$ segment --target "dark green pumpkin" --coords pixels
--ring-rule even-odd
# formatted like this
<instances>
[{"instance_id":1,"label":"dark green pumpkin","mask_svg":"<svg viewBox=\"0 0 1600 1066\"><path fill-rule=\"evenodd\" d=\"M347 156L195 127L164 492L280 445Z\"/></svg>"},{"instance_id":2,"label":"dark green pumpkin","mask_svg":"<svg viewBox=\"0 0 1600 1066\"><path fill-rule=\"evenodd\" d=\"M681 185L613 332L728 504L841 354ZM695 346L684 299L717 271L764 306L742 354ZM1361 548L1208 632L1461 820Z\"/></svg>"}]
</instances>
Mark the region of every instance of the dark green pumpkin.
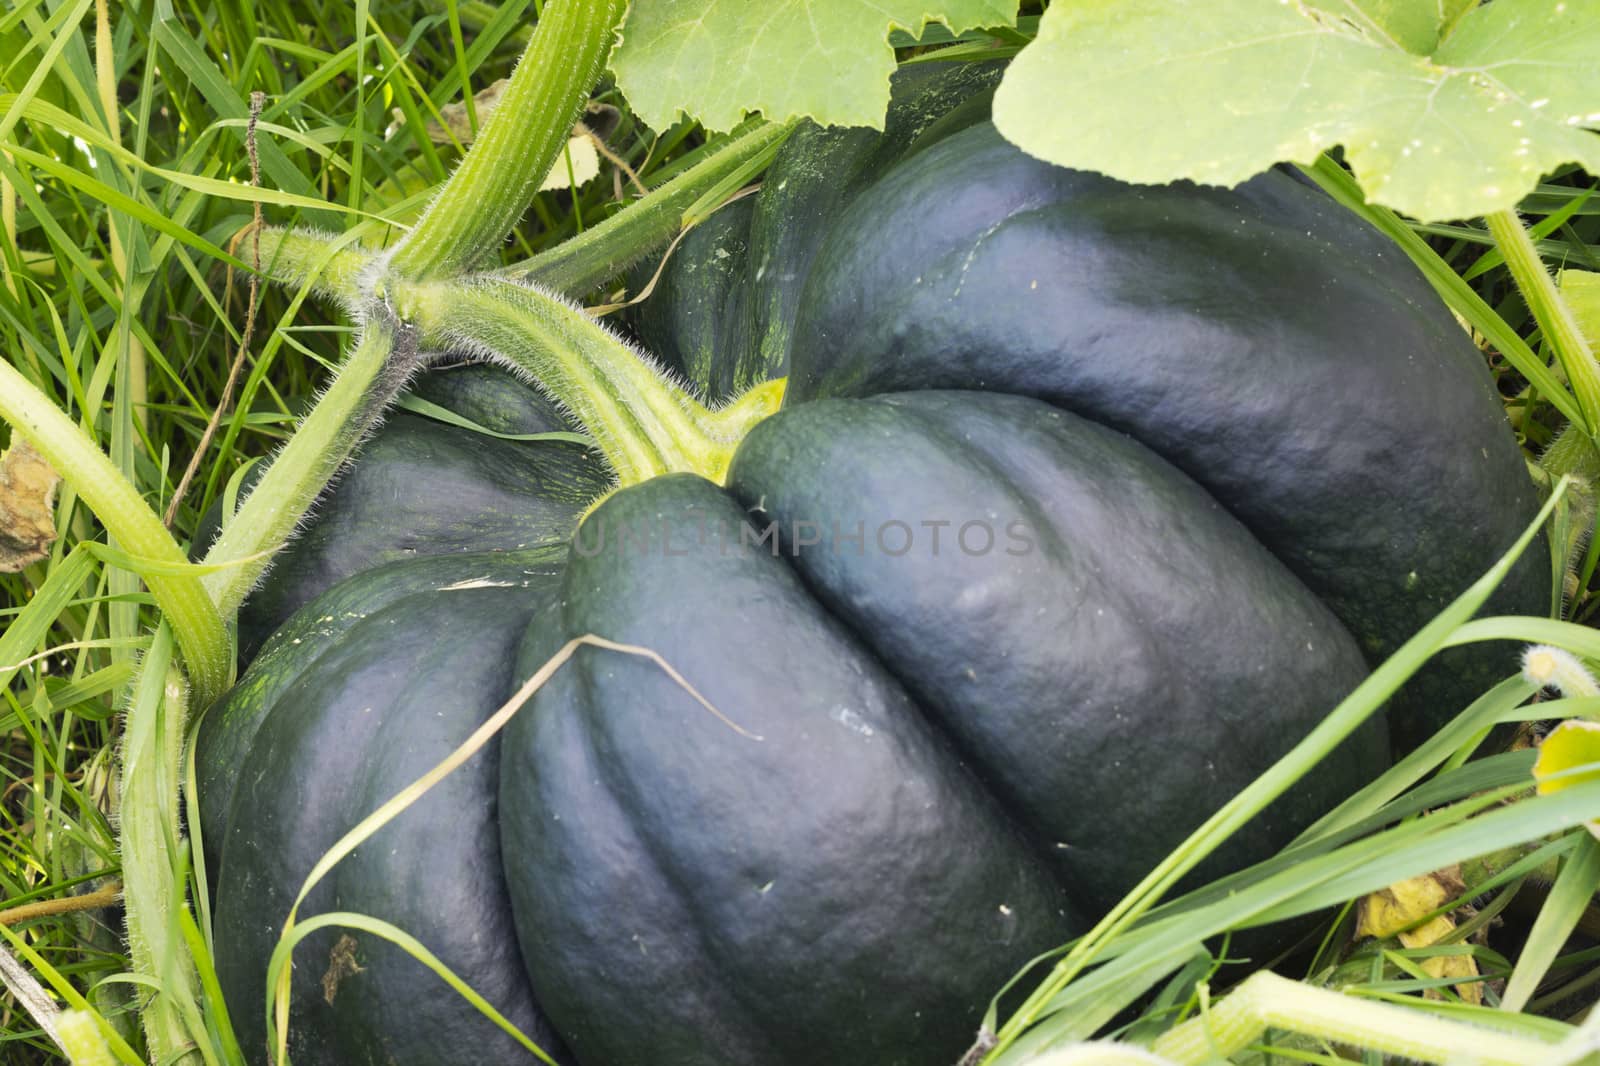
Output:
<instances>
[{"instance_id":1,"label":"dark green pumpkin","mask_svg":"<svg viewBox=\"0 0 1600 1066\"><path fill-rule=\"evenodd\" d=\"M436 556L369 568L320 595L276 632L231 694L208 712L198 735L196 759L204 841L213 888L217 972L241 1043L254 1062L267 1061L263 1024L267 963L294 900L315 862L362 818L448 755L515 684L516 634L555 592L565 551L549 547L535 551ZM559 1043L531 994L514 937L499 855L496 747L494 742L337 866L301 907L303 918L330 911L351 911L388 921L416 938L541 1046L559 1052ZM359 929L318 930L296 949L289 1034L293 1062L334 1066L428 1066L455 1061L510 1062L526 1056L523 1049L399 948Z\"/></svg>"},{"instance_id":2,"label":"dark green pumpkin","mask_svg":"<svg viewBox=\"0 0 1600 1066\"><path fill-rule=\"evenodd\" d=\"M409 394L455 423L405 408L392 413L365 443L292 543L275 557L269 576L248 598L238 618L240 664L248 665L274 630L323 591L368 568L407 559L458 553L525 549L567 539L584 507L606 488L609 476L602 460L582 444L560 439L511 439L574 432L553 403L500 368L466 364L431 370L414 383ZM220 508L214 508L196 536L197 546L208 546L218 530ZM253 485L258 466L247 476L244 489Z\"/></svg>"},{"instance_id":3,"label":"dark green pumpkin","mask_svg":"<svg viewBox=\"0 0 1600 1066\"><path fill-rule=\"evenodd\" d=\"M263 1062L266 964L294 898L314 862L365 815L448 754L508 692L520 632L554 592L577 516L609 483L603 462L583 445L560 439L506 439L573 431L550 402L505 372L489 366L456 366L427 372L409 391L430 414L398 410L372 435L240 613L240 658L250 668L226 698L208 711L198 732L196 760L219 972L243 1047ZM342 909L381 918L412 934L548 1051L561 1045L535 1004L512 932L496 834L497 744L493 744L342 864L304 904L303 915ZM512 1061L526 1052L398 948L362 931L318 931L296 950L289 1045L295 1063L346 1066L434 1066L471 1047L477 1061Z\"/></svg>"},{"instance_id":4,"label":"dark green pumpkin","mask_svg":"<svg viewBox=\"0 0 1600 1066\"><path fill-rule=\"evenodd\" d=\"M801 293L812 262L842 209L875 183L887 169L955 132L988 119L989 99L1005 67L1000 62L955 65L927 64L899 69L892 78L893 94L883 129L826 129L804 123L791 133L762 183L760 196L733 201L686 235L661 271L651 297L631 310L629 322L651 352L705 390L710 399L721 400L785 372ZM641 289L658 273L654 258L632 271L632 288Z\"/></svg>"},{"instance_id":5,"label":"dark green pumpkin","mask_svg":"<svg viewBox=\"0 0 1600 1066\"><path fill-rule=\"evenodd\" d=\"M1536 495L1479 352L1409 262L1382 237L1313 189L1275 171L1234 190L1134 187L1032 161L984 125L954 136L897 169L844 212L808 280L793 331L791 401L913 388L979 388L1034 396L1127 432L1196 479L1334 610L1376 665L1440 610L1508 548L1536 511ZM1464 648L1438 662L1397 699L1389 714L1397 749L1407 751L1512 668L1511 657ZM1527 553L1491 610L1542 615L1549 607L1547 564L1538 550ZM893 239L924 218L935 188L942 197L938 221L903 255Z\"/></svg>"},{"instance_id":6,"label":"dark green pumpkin","mask_svg":"<svg viewBox=\"0 0 1600 1066\"><path fill-rule=\"evenodd\" d=\"M1084 929L1076 916L1100 914L1192 829L1312 727L1365 673L1359 649L1327 609L1202 490L1133 440L1032 399L991 393L924 392L803 405L758 425L737 455L726 491L690 474L661 478L611 496L581 526L557 606L532 624L521 673L528 673L569 637L590 631L655 648L754 741L720 721L653 664L585 648L508 728L502 752L501 832L517 925L539 996L581 1062L682 1064L714 1062L916 1064L953 1061L973 1038L988 996L1031 959ZM1264 858L1388 761L1381 727L1364 731L1214 858L1210 873ZM925 521L948 522L935 550ZM864 544L834 544L835 530Z\"/></svg>"},{"instance_id":7,"label":"dark green pumpkin","mask_svg":"<svg viewBox=\"0 0 1600 1066\"><path fill-rule=\"evenodd\" d=\"M1205 817L1288 749L1365 673L1490 565L1533 517L1537 500L1478 353L1403 258L1315 190L1275 172L1234 191L1133 187L1031 161L983 124L942 136L848 199L804 269L769 283L800 292L765 357L791 375L786 410L757 426L737 453L726 490L689 477L657 480L613 495L581 527L558 607L530 627L523 674L571 636L590 631L656 648L759 744L727 728L652 665L586 649L507 731L500 816L518 928L542 1000L580 1060L601 1064L703 1062L709 1040L729 1062L946 1062L972 1037L988 987L1071 931L1071 913L1100 913ZM1383 768L1386 749L1377 721L1214 856L1209 873L1272 855L1314 816ZM1408 748L1510 667L1478 651L1437 666L1406 692L1390 719ZM999 525L1022 516L1036 541L1021 557L903 546L927 521ZM1548 603L1546 568L1532 552L1499 595L1498 608L1540 614ZM752 514L778 523L777 558L703 529L736 528ZM754 338L762 298L724 288L718 305L751 317L718 329ZM775 268L749 239L744 285ZM865 528L866 552L831 543L830 530ZM998 806L1026 841L979 826Z\"/></svg>"},{"instance_id":8,"label":"dark green pumpkin","mask_svg":"<svg viewBox=\"0 0 1600 1066\"><path fill-rule=\"evenodd\" d=\"M1535 494L1478 351L1423 279L1388 240L1288 173L1271 172L1237 189L1133 186L1035 161L1002 140L986 121L981 94L936 122L916 110L914 93L897 108L903 122L922 131L904 160L867 186L796 166L804 196L768 194L786 183L788 155L781 153L748 221L732 215L711 252L748 247L742 275L733 256L717 256L715 272L686 257L669 261L662 284L692 308L714 297L730 314L715 324L717 337L754 338L755 375L790 375L788 406L823 396L859 396L906 389L972 388L1033 396L1129 433L1198 481L1329 604L1376 666L1508 548L1535 511ZM1512 652L1489 656L1481 647L1446 651L1394 700L1389 717L1396 749L1408 751L1512 667ZM684 361L707 344L707 319L641 314L636 325L647 346ZM1488 609L1497 613L1546 613L1550 603L1543 550L1534 549ZM805 234L800 271L775 267L761 240L769 213ZM735 278L766 294L753 297L718 279Z\"/></svg>"},{"instance_id":9,"label":"dark green pumpkin","mask_svg":"<svg viewBox=\"0 0 1600 1066\"><path fill-rule=\"evenodd\" d=\"M200 749L208 838L224 838L218 898L250 888L267 903L218 927L225 990L247 1012L260 1002L266 948L311 860L404 778L437 759L568 638L590 632L655 648L716 707L714 714L650 661L585 647L511 724L501 746L495 821L509 901L488 871L493 842L452 860L494 916L510 913L536 998L583 1066L736 1062L760 1066L951 1062L970 1041L988 997L1027 960L1079 931L1208 814L1295 743L1381 657L1494 561L1533 514L1535 499L1477 353L1402 257L1311 189L1275 173L1234 191L1135 188L1046 166L1005 145L985 122L978 83L891 118L893 152L863 134L807 132L784 149L758 199L685 248L634 328L718 393L787 369L789 407L756 427L736 455L726 487L678 474L616 492L587 518L561 575L467 601L437 587L391 612L361 605L389 580L381 570L335 587L272 641ZM1263 858L1385 765L1387 742L1375 723L1231 841L1204 874ZM274 752L333 749L356 731L380 683L399 707L452 720L420 735L391 782L350 744L316 767L337 783L307 815ZM449 998L431 974L356 937L361 970L342 970L334 1005ZM345 1061L378 1037L334 1037L335 1027L369 1025L315 1005L338 942L302 949L300 1061ZM1390 722L1407 745L1482 689L1501 664L1467 657L1410 690ZM390 1009L383 1052L398 1063L481 1061L479 1048L435 1019ZM319 906L363 911L391 902L391 869L353 876ZM1530 557L1501 594L1500 608L1540 614L1548 601L1546 569ZM473 681L438 696L440 666L418 667L430 623L459 653ZM487 802L412 812L422 839L479 824ZM500 967L457 945L445 960L473 984L520 996ZM293 651L343 610L368 617L333 636L315 662ZM368 845L430 863L429 847L389 835ZM460 935L410 908L424 944ZM396 647L364 633L392 625ZM500 916L480 934L505 943Z\"/></svg>"}]
</instances>

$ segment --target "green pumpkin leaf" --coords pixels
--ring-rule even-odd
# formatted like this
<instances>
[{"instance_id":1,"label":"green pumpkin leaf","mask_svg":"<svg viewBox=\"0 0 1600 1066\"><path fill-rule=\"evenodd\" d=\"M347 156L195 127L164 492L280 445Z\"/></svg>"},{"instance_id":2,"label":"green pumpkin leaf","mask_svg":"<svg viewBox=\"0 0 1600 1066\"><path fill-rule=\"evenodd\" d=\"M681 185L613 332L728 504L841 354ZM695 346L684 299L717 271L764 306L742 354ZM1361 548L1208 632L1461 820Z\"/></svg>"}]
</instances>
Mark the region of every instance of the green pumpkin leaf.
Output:
<instances>
[{"instance_id":1,"label":"green pumpkin leaf","mask_svg":"<svg viewBox=\"0 0 1600 1066\"><path fill-rule=\"evenodd\" d=\"M1325 12L1333 17L1347 19L1367 31L1386 36L1408 51L1418 55L1427 55L1434 51L1442 38L1460 17L1477 5L1477 0L1431 0L1421 3L1410 0L1310 0L1307 6Z\"/></svg>"},{"instance_id":2,"label":"green pumpkin leaf","mask_svg":"<svg viewBox=\"0 0 1600 1066\"><path fill-rule=\"evenodd\" d=\"M1341 145L1369 200L1426 221L1471 217L1512 207L1554 168L1572 161L1600 174L1600 139L1586 128L1600 125L1600 0L1501 0L1477 6L1464 0L1079 0L1054 4L1044 13L1036 40L1017 57L995 97L994 118L1003 135L1030 153L1055 163L1135 182L1162 183L1182 179L1231 187L1283 160L1309 165L1325 150ZM1070 101L1070 106L1039 107L1044 100Z\"/></svg>"},{"instance_id":3,"label":"green pumpkin leaf","mask_svg":"<svg viewBox=\"0 0 1600 1066\"><path fill-rule=\"evenodd\" d=\"M920 36L927 24L938 21L957 34L976 28L1015 25L1016 4L1007 0L810 0L806 3L751 3L746 0L633 0L610 63L619 85L637 115L651 126L664 130L683 112L713 130L728 130L756 110L775 123L806 116L826 125L883 126L895 57L888 40L892 27Z\"/></svg>"},{"instance_id":4,"label":"green pumpkin leaf","mask_svg":"<svg viewBox=\"0 0 1600 1066\"><path fill-rule=\"evenodd\" d=\"M1600 778L1600 723L1582 719L1572 719L1564 722L1551 732L1541 744L1534 770L1538 794L1548 794ZM1589 765L1596 768L1571 773Z\"/></svg>"}]
</instances>

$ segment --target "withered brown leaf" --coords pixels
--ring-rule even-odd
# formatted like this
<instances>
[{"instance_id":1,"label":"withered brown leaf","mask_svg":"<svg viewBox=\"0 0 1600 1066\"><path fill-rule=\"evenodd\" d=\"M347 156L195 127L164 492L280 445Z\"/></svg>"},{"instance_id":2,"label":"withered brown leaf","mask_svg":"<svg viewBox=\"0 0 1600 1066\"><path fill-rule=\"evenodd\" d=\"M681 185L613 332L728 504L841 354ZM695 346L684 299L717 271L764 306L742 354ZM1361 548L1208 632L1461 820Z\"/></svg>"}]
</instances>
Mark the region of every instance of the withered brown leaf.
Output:
<instances>
[{"instance_id":1,"label":"withered brown leaf","mask_svg":"<svg viewBox=\"0 0 1600 1066\"><path fill-rule=\"evenodd\" d=\"M0 454L0 572L18 572L28 565L48 557L50 547L57 535L53 519L54 492L60 476L29 442L17 435L10 448Z\"/></svg>"}]
</instances>

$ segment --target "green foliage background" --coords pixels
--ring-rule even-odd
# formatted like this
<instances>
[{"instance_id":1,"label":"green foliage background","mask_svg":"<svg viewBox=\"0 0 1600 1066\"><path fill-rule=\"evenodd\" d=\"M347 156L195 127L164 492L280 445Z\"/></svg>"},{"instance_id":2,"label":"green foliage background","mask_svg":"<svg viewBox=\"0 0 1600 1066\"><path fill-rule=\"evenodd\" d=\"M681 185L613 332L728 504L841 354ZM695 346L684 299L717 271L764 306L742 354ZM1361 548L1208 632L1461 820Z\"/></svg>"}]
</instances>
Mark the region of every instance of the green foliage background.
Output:
<instances>
[{"instance_id":1,"label":"green foliage background","mask_svg":"<svg viewBox=\"0 0 1600 1066\"><path fill-rule=\"evenodd\" d=\"M163 514L222 396L246 317L250 242L233 243L261 198L267 222L357 231L363 243L385 244L413 219L462 157L459 145L435 145L418 131L445 106L510 74L538 5L522 0L491 6L435 2L335 5L270 0L261 4L152 2L108 5L110 94L96 65L96 3L23 1L0 8L0 177L5 207L0 246L0 347L8 360L80 424ZM133 575L72 551L79 543L106 539L94 516L62 485L51 558L0 578L0 909L91 891L118 879L112 758L122 730L119 701L158 614ZM231 403L171 526L182 543L246 464L275 450L338 358L348 324L298 293L262 286L257 328ZM17 927L41 957L81 990L127 968L119 914L115 907L29 920ZM508 261L526 257L618 210L623 179L612 166L578 194L541 193L503 251ZM624 114L608 143L646 181L702 138L692 125L649 131ZM0 1022L0 1062L56 1061L52 1046L8 995ZM258 129L262 191L252 193L245 137L251 91L267 94ZM136 1041L127 985L110 984L93 996ZM50 611L22 612L56 574ZM621 103L615 92L602 86L597 103Z\"/></svg>"}]
</instances>

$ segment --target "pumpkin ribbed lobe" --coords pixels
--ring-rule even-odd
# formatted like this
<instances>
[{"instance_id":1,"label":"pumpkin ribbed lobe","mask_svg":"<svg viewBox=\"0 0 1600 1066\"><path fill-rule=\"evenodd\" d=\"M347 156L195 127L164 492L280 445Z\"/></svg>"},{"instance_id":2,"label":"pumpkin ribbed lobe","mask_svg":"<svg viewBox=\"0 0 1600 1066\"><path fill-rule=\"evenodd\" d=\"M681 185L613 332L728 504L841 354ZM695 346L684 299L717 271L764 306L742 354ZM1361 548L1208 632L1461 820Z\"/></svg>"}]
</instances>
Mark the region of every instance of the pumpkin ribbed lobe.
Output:
<instances>
[{"instance_id":1,"label":"pumpkin ribbed lobe","mask_svg":"<svg viewBox=\"0 0 1600 1066\"><path fill-rule=\"evenodd\" d=\"M1366 675L1358 646L1325 606L1197 485L1133 440L1031 399L997 394L922 392L806 404L756 429L734 463L729 490L783 530L785 549L813 592L903 683L1054 858L1086 912L1102 913L1212 811L1280 757ZM1209 878L1261 858L1389 761L1381 723L1374 722L1334 760L1196 876ZM806 526L867 532L865 551L822 538L802 547L794 531ZM1149 787L1147 775L1155 768L1187 783L1180 792ZM1269 706L1273 730L1251 728Z\"/></svg>"},{"instance_id":2,"label":"pumpkin ribbed lobe","mask_svg":"<svg viewBox=\"0 0 1600 1066\"><path fill-rule=\"evenodd\" d=\"M540 663L571 634L592 632L651 645L748 736L727 727L652 663L583 648L507 729L502 754L501 826L524 955L540 961L535 988L584 1063L634 1062L645 1047L653 1063L703 1063L708 1053L729 1062L923 1064L968 1042L982 1012L972 987L993 987L1079 926L1048 866L915 706L902 685L816 601L792 568L767 547L738 550L746 508L704 479L677 474L614 494L585 520L557 607L530 626L522 670Z\"/></svg>"},{"instance_id":3,"label":"pumpkin ribbed lobe","mask_svg":"<svg viewBox=\"0 0 1600 1066\"><path fill-rule=\"evenodd\" d=\"M327 591L281 629L230 695L207 713L196 755L204 833L213 885L218 977L230 1003L263 1003L266 963L308 870L354 823L451 752L511 685L517 631L554 590L562 553L543 550L425 558L371 569ZM492 747L451 776L337 867L305 902L304 914L349 910L391 922L418 939L533 1038L559 1053L559 1042L535 1001L513 935L501 868L495 808L497 769ZM525 1054L518 1045L397 947L361 930L333 928L316 932L298 947L291 996L290 1050L296 1064L437 1066L470 1048L474 1061L511 1061ZM260 1011L238 1010L233 1017L242 1043L256 1062L265 1042Z\"/></svg>"},{"instance_id":4,"label":"pumpkin ribbed lobe","mask_svg":"<svg viewBox=\"0 0 1600 1066\"><path fill-rule=\"evenodd\" d=\"M1275 171L1231 191L1188 186L1140 187L1049 166L1022 154L985 123L949 137L890 172L845 210L815 260L794 326L791 402L910 389L973 388L1032 396L1130 434L1200 483L1320 596L1352 631L1372 664L1382 660L1508 549L1536 511L1537 497L1479 353L1417 273L1383 239L1315 190ZM1512 667L1510 658L1452 651L1399 694L1391 714L1399 749L1409 749ZM1548 577L1536 551L1527 553L1491 610L1542 614ZM922 220L932 195L952 205L919 241L919 254L890 254L885 247Z\"/></svg>"}]
</instances>

